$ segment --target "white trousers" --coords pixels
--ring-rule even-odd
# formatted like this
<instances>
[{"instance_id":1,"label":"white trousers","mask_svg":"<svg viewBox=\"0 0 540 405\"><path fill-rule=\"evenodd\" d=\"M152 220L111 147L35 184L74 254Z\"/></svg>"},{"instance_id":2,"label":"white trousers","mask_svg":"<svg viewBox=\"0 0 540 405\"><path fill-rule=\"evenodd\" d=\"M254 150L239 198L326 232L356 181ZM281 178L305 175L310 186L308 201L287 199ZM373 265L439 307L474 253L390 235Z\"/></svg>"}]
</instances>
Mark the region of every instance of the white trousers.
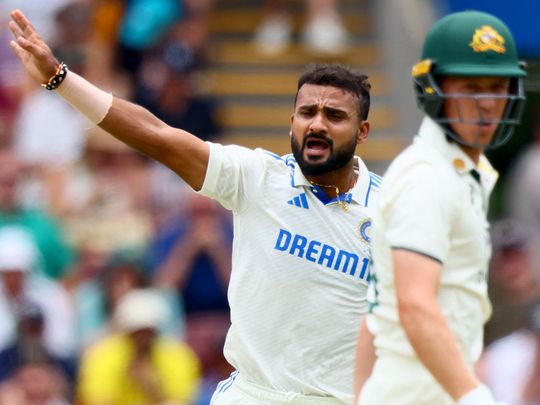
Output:
<instances>
[{"instance_id":1,"label":"white trousers","mask_svg":"<svg viewBox=\"0 0 540 405\"><path fill-rule=\"evenodd\" d=\"M288 393L276 391L248 382L242 377L238 371L234 371L228 379L220 382L217 387L209 405L344 405L345 403L335 398L310 396L302 395L294 393Z\"/></svg>"},{"instance_id":2,"label":"white trousers","mask_svg":"<svg viewBox=\"0 0 540 405\"><path fill-rule=\"evenodd\" d=\"M377 358L371 375L365 384L361 392L358 405L455 405L454 401L438 383L423 365L417 360L405 357L386 354Z\"/></svg>"}]
</instances>

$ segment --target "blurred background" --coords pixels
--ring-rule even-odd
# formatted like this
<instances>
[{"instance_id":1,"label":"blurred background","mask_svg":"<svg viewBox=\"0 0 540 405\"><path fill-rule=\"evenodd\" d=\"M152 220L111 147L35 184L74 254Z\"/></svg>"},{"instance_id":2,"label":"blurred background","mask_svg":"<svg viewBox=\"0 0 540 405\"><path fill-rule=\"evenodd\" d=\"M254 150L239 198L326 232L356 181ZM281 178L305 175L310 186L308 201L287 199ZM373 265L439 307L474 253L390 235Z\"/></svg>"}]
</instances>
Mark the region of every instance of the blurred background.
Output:
<instances>
[{"instance_id":1,"label":"blurred background","mask_svg":"<svg viewBox=\"0 0 540 405\"><path fill-rule=\"evenodd\" d=\"M45 92L28 78L9 48L9 11L20 7L69 68L116 95L139 103L170 124L187 130L206 140L264 148L283 155L289 152L289 122L298 77L308 63L340 62L368 74L372 84L371 135L358 151L372 171L382 175L390 161L411 141L422 119L414 98L410 69L417 60L425 32L436 19L450 12L470 8L473 2L460 0L0 0L0 404L46 404L121 405L168 403L206 405L217 383L232 371L221 353L229 322L226 290L231 268L232 223L230 214L213 202L193 193L170 170L136 153L86 121L53 93ZM529 64L529 75L525 82L528 101L523 122L509 144L488 154L501 175L490 210L494 254L489 282L495 314L486 328L486 354L478 370L499 398L515 405L540 403L540 256L540 62L540 30L536 29L540 3L521 0L502 2L476 0L473 8L497 15L512 28L521 58Z\"/></svg>"}]
</instances>

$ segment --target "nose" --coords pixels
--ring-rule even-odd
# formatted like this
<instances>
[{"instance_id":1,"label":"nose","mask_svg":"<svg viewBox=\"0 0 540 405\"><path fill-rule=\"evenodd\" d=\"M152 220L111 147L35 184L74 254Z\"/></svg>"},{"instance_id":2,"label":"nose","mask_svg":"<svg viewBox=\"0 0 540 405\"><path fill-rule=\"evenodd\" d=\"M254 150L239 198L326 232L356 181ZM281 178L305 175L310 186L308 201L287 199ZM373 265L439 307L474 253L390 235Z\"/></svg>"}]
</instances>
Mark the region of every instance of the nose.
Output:
<instances>
[{"instance_id":1,"label":"nose","mask_svg":"<svg viewBox=\"0 0 540 405\"><path fill-rule=\"evenodd\" d=\"M322 112L318 112L318 113L314 115L310 123L309 128L309 132L319 133L323 133L326 134L327 132L327 126L325 118Z\"/></svg>"},{"instance_id":2,"label":"nose","mask_svg":"<svg viewBox=\"0 0 540 405\"><path fill-rule=\"evenodd\" d=\"M478 101L478 105L481 110L488 111L492 110L497 107L500 103L504 103L504 101L496 98L491 95L492 94L487 94L484 96L479 98Z\"/></svg>"}]
</instances>

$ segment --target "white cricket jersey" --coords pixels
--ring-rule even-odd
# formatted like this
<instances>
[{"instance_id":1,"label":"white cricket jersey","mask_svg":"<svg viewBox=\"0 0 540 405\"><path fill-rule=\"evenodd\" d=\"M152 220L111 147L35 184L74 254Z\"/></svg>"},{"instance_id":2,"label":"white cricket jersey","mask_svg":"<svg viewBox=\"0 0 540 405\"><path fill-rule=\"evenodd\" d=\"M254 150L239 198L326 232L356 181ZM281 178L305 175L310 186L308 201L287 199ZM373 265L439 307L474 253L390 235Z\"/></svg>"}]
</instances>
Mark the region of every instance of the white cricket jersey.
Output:
<instances>
[{"instance_id":1,"label":"white cricket jersey","mask_svg":"<svg viewBox=\"0 0 540 405\"><path fill-rule=\"evenodd\" d=\"M487 294L487 273L491 250L486 214L489 197L498 175L483 155L477 168L467 155L454 143L448 142L443 132L433 120L425 118L413 143L394 160L385 175L374 220L372 249L373 257L374 282L370 287L370 301L374 301L368 320L369 329L376 335L376 346L379 353L396 353L413 357L413 351L398 320L391 252L393 248L403 248L433 258L442 264L438 297L440 308L457 340L466 361L475 362L481 353L483 337L483 325L491 313L491 307ZM480 174L478 181L470 173L475 168Z\"/></svg>"},{"instance_id":2,"label":"white cricket jersey","mask_svg":"<svg viewBox=\"0 0 540 405\"><path fill-rule=\"evenodd\" d=\"M353 366L359 324L367 309L366 290L370 264L369 243L372 211L381 178L369 172L360 158L356 158L359 174L357 182L350 193L342 194L340 198L346 201L347 211L334 199L329 199L319 187L312 186L303 175L292 155L280 156L260 149L252 150L237 146L225 146L210 143L210 157L206 177L200 193L215 199L234 213L233 268L228 292L232 325L228 333L224 350L227 360L250 382L279 391L321 396L333 396L347 403L352 402Z\"/></svg>"}]
</instances>

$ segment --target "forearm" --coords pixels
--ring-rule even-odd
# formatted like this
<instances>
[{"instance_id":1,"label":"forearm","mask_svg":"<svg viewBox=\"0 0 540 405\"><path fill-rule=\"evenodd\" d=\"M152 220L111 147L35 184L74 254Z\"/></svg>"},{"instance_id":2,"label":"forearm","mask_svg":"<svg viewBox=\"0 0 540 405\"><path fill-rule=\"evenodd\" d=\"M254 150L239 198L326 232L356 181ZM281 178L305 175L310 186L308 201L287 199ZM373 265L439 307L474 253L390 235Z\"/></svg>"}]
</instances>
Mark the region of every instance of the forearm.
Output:
<instances>
[{"instance_id":1,"label":"forearm","mask_svg":"<svg viewBox=\"0 0 540 405\"><path fill-rule=\"evenodd\" d=\"M208 161L208 146L197 137L183 130L171 127L144 108L128 101L116 98L93 85L81 77L72 72L68 72L66 78L56 91L60 95L90 120L118 139L144 154L166 165L178 174L195 189L202 187Z\"/></svg>"},{"instance_id":2,"label":"forearm","mask_svg":"<svg viewBox=\"0 0 540 405\"><path fill-rule=\"evenodd\" d=\"M187 132L176 129L170 127L147 110L140 106L125 100L114 98L111 107L105 117L99 124L100 127L118 139L144 154L162 162L168 166L170 166L166 163L173 161L175 156L174 151L179 148L174 145L174 139L183 136L191 136Z\"/></svg>"},{"instance_id":3,"label":"forearm","mask_svg":"<svg viewBox=\"0 0 540 405\"><path fill-rule=\"evenodd\" d=\"M367 321L365 317L360 325L355 362L354 387L354 404L356 405L361 391L365 383L372 371L375 361L376 355L375 357L374 337L367 327Z\"/></svg>"},{"instance_id":4,"label":"forearm","mask_svg":"<svg viewBox=\"0 0 540 405\"><path fill-rule=\"evenodd\" d=\"M460 351L457 342L440 310L436 301L432 302L423 301L408 305L400 305L400 320L409 341L422 363L453 399L458 400L480 384L470 369L466 364Z\"/></svg>"}]
</instances>

